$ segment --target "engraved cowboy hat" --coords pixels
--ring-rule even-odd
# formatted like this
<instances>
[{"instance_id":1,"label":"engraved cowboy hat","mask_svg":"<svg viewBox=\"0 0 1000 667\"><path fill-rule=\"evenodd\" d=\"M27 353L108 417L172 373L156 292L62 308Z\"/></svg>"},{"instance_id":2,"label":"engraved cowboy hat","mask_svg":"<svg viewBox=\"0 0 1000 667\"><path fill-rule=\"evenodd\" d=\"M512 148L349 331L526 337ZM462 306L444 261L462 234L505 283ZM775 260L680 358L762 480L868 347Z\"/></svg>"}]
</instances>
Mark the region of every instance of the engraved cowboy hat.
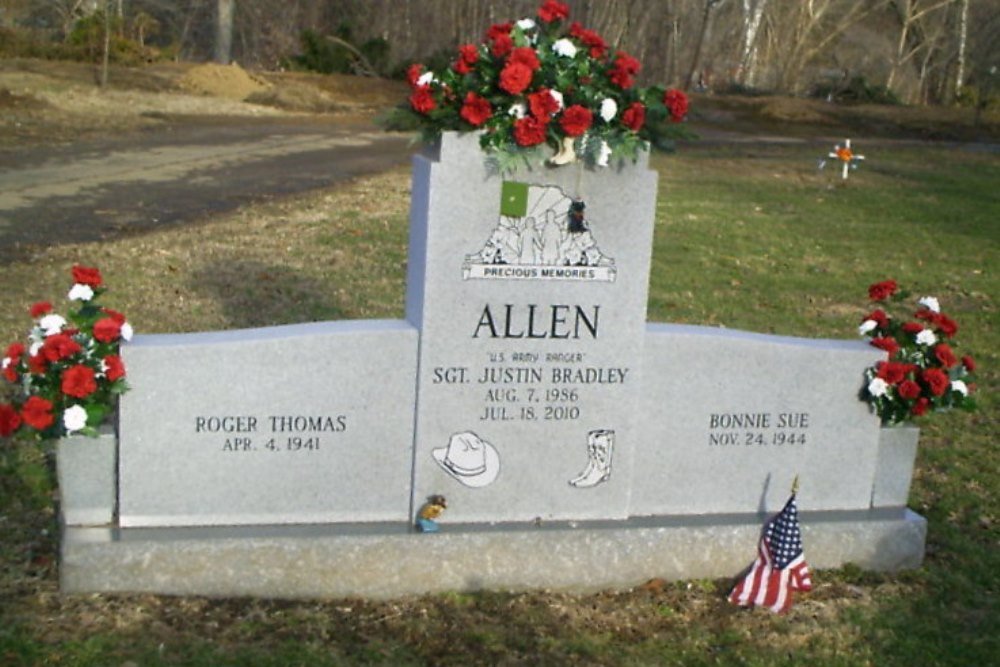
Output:
<instances>
[{"instance_id":1,"label":"engraved cowboy hat","mask_svg":"<svg viewBox=\"0 0 1000 667\"><path fill-rule=\"evenodd\" d=\"M470 430L452 435L447 446L433 450L432 455L445 472L464 485L473 488L479 488L491 484L497 477L500 467L499 455L494 446Z\"/></svg>"}]
</instances>

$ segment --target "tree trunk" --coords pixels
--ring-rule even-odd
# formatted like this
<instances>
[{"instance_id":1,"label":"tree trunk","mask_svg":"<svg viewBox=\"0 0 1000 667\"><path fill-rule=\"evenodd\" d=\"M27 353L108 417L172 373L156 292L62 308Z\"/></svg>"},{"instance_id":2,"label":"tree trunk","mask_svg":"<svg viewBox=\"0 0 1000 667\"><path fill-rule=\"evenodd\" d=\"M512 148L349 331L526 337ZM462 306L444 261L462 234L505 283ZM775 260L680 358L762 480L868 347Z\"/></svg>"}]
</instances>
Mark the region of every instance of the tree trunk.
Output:
<instances>
[{"instance_id":1,"label":"tree trunk","mask_svg":"<svg viewBox=\"0 0 1000 667\"><path fill-rule=\"evenodd\" d=\"M768 0L756 0L756 4L752 6L752 0L743 0L743 25L740 54L736 79L739 84L752 87L755 83L757 63L757 36Z\"/></svg>"},{"instance_id":2,"label":"tree trunk","mask_svg":"<svg viewBox=\"0 0 1000 667\"><path fill-rule=\"evenodd\" d=\"M961 93L964 85L966 58L967 39L968 31L968 16L969 0L960 0L960 7L957 51L956 64L956 73L954 95L956 100Z\"/></svg>"},{"instance_id":3,"label":"tree trunk","mask_svg":"<svg viewBox=\"0 0 1000 667\"><path fill-rule=\"evenodd\" d=\"M702 65L705 45L710 39L715 10L727 0L705 0L702 17L702 22L695 48L694 53L685 84L685 90L689 90L695 82L695 78L699 76Z\"/></svg>"},{"instance_id":4,"label":"tree trunk","mask_svg":"<svg viewBox=\"0 0 1000 667\"><path fill-rule=\"evenodd\" d=\"M229 64L231 60L233 31L233 23L236 0L217 0L217 21L216 26L215 61L224 64Z\"/></svg>"},{"instance_id":5,"label":"tree trunk","mask_svg":"<svg viewBox=\"0 0 1000 667\"><path fill-rule=\"evenodd\" d=\"M99 80L99 84L101 88L106 87L108 80L108 76L110 53L111 12L110 0L106 0L104 4L104 20L102 62Z\"/></svg>"}]
</instances>

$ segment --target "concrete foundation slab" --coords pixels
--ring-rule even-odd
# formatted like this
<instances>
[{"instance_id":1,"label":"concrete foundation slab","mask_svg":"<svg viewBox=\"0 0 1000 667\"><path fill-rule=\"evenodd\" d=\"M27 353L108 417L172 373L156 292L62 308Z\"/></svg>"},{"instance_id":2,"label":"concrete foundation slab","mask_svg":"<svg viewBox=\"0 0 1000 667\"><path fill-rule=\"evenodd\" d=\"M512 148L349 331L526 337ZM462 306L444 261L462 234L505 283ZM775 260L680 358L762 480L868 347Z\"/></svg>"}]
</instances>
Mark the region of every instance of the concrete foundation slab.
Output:
<instances>
[{"instance_id":1,"label":"concrete foundation slab","mask_svg":"<svg viewBox=\"0 0 1000 667\"><path fill-rule=\"evenodd\" d=\"M354 596L379 599L447 591L544 589L582 591L630 588L654 577L672 580L737 576L753 559L765 516L754 514L641 518L620 521L556 522L540 524L443 524L439 534L418 534L404 524L374 524L168 528L65 528L62 546L61 588L64 593L144 592L173 595L250 596L273 598L332 598ZM800 517L807 562L815 570L853 563L867 570L888 571L917 567L923 560L927 520L905 508L864 511L803 512Z\"/></svg>"}]
</instances>

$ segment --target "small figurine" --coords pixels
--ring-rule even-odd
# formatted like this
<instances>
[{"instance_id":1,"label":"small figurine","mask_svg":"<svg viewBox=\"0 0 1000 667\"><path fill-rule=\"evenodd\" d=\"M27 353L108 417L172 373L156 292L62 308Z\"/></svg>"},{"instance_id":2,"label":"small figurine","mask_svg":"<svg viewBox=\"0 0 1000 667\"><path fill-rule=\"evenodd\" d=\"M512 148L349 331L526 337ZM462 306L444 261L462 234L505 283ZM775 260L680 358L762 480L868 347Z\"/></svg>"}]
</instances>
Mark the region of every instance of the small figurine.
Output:
<instances>
[{"instance_id":1,"label":"small figurine","mask_svg":"<svg viewBox=\"0 0 1000 667\"><path fill-rule=\"evenodd\" d=\"M445 497L441 495L433 495L428 497L427 502L423 505L419 511L416 523L419 530L424 533L439 532L439 527L436 520L443 512L447 507L447 503Z\"/></svg>"}]
</instances>

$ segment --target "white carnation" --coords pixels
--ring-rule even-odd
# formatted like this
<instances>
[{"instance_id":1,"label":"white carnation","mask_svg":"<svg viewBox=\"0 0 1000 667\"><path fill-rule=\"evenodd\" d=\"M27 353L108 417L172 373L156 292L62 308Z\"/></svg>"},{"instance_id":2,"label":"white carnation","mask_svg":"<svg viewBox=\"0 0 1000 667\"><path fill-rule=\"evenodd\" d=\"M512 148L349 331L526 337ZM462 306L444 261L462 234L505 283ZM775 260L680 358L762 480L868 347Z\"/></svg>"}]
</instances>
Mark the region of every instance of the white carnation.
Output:
<instances>
[{"instance_id":1,"label":"white carnation","mask_svg":"<svg viewBox=\"0 0 1000 667\"><path fill-rule=\"evenodd\" d=\"M521 119L525 117L528 110L527 105L523 102L519 102L514 104L510 107L507 114L517 119Z\"/></svg>"},{"instance_id":2,"label":"white carnation","mask_svg":"<svg viewBox=\"0 0 1000 667\"><path fill-rule=\"evenodd\" d=\"M861 324L858 329L859 335L863 336L877 328L878 324L875 320L868 319Z\"/></svg>"},{"instance_id":3,"label":"white carnation","mask_svg":"<svg viewBox=\"0 0 1000 667\"><path fill-rule=\"evenodd\" d=\"M869 393L873 396L876 397L884 396L887 392L889 386L887 382L881 378L875 377L869 383L867 388Z\"/></svg>"},{"instance_id":4,"label":"white carnation","mask_svg":"<svg viewBox=\"0 0 1000 667\"><path fill-rule=\"evenodd\" d=\"M59 333L66 324L67 323L66 319L59 315L53 313L45 316L40 319L38 324L43 331L45 336L50 336Z\"/></svg>"},{"instance_id":5,"label":"white carnation","mask_svg":"<svg viewBox=\"0 0 1000 667\"><path fill-rule=\"evenodd\" d=\"M552 46L553 51L557 54L564 57L573 58L577 53L577 48L568 38L563 38L556 41Z\"/></svg>"},{"instance_id":6,"label":"white carnation","mask_svg":"<svg viewBox=\"0 0 1000 667\"><path fill-rule=\"evenodd\" d=\"M605 122L609 122L617 115L618 109L617 102L611 98L606 98L601 102L600 111L600 115Z\"/></svg>"},{"instance_id":7,"label":"white carnation","mask_svg":"<svg viewBox=\"0 0 1000 667\"><path fill-rule=\"evenodd\" d=\"M417 85L422 86L430 85L435 79L434 75L432 71L425 71L417 80Z\"/></svg>"},{"instance_id":8,"label":"white carnation","mask_svg":"<svg viewBox=\"0 0 1000 667\"><path fill-rule=\"evenodd\" d=\"M10 358L8 357L4 357L2 361L1 363L0 361L0 370L6 370L11 363L12 363Z\"/></svg>"},{"instance_id":9,"label":"white carnation","mask_svg":"<svg viewBox=\"0 0 1000 667\"><path fill-rule=\"evenodd\" d=\"M80 430L86 426L87 420L87 414L85 409L77 404L66 409L63 415L63 424L69 434Z\"/></svg>"},{"instance_id":10,"label":"white carnation","mask_svg":"<svg viewBox=\"0 0 1000 667\"><path fill-rule=\"evenodd\" d=\"M68 294L68 299L73 300L90 301L94 295L93 289L88 285L80 284L78 283L73 285Z\"/></svg>"},{"instance_id":11,"label":"white carnation","mask_svg":"<svg viewBox=\"0 0 1000 667\"><path fill-rule=\"evenodd\" d=\"M562 93L554 89L550 89L549 93L552 98L557 102L559 110L562 110L564 106L564 97Z\"/></svg>"},{"instance_id":12,"label":"white carnation","mask_svg":"<svg viewBox=\"0 0 1000 667\"><path fill-rule=\"evenodd\" d=\"M132 326L127 322L126 322L121 325L120 331L120 335L123 340L127 341L131 341L134 331Z\"/></svg>"},{"instance_id":13,"label":"white carnation","mask_svg":"<svg viewBox=\"0 0 1000 667\"><path fill-rule=\"evenodd\" d=\"M964 396L968 396L968 387L964 381L960 380L955 380L951 382L951 390L956 391L960 393Z\"/></svg>"},{"instance_id":14,"label":"white carnation","mask_svg":"<svg viewBox=\"0 0 1000 667\"><path fill-rule=\"evenodd\" d=\"M921 298L918 302L921 305L936 313L940 313L940 308L939 301L934 297L930 296L926 296Z\"/></svg>"},{"instance_id":15,"label":"white carnation","mask_svg":"<svg viewBox=\"0 0 1000 667\"><path fill-rule=\"evenodd\" d=\"M933 345L937 342L937 338L931 330L927 329L923 329L920 333L918 333L915 339L918 344L927 345Z\"/></svg>"},{"instance_id":16,"label":"white carnation","mask_svg":"<svg viewBox=\"0 0 1000 667\"><path fill-rule=\"evenodd\" d=\"M44 343L35 341L29 348L29 356L37 356Z\"/></svg>"},{"instance_id":17,"label":"white carnation","mask_svg":"<svg viewBox=\"0 0 1000 667\"><path fill-rule=\"evenodd\" d=\"M535 28L536 24L531 18L525 18L520 20L515 24L523 31L527 31L531 30Z\"/></svg>"}]
</instances>

